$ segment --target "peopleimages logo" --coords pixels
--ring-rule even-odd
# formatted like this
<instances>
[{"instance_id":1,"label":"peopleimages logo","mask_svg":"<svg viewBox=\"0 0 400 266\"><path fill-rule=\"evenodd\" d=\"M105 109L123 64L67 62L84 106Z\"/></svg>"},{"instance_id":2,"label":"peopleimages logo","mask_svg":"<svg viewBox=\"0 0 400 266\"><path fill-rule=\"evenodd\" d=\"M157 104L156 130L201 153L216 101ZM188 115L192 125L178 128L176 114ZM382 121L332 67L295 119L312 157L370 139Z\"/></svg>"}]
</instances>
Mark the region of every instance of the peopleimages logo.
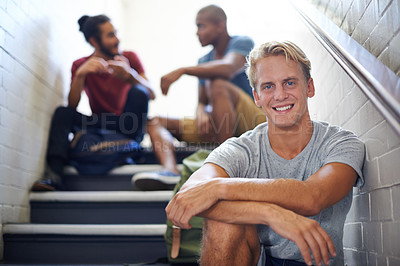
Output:
<instances>
[{"instance_id":1,"label":"peopleimages logo","mask_svg":"<svg viewBox=\"0 0 400 266\"><path fill-rule=\"evenodd\" d=\"M136 113L126 112L119 116L111 113L106 113L98 115L94 114L91 116L85 116L82 120L81 129L85 130L89 128L100 128L109 130L112 133L121 133L128 136L136 134L140 124L145 130L146 121L147 123L147 118L145 114L142 114L142 116L138 116Z\"/></svg>"},{"instance_id":2,"label":"peopleimages logo","mask_svg":"<svg viewBox=\"0 0 400 266\"><path fill-rule=\"evenodd\" d=\"M189 132L189 134L198 134L202 136L203 141L199 142L187 143L193 146L202 147L211 143L214 147L217 143L217 135L227 135L236 136L237 132L244 128L251 128L258 121L260 121L260 116L265 119L265 115L257 113L250 118L241 113L234 116L225 113L218 124L212 118L210 113L206 122L199 123L195 117L189 116L183 117L180 121L181 127L179 131L174 133L178 135ZM131 112L127 112L119 116L114 114L108 113L98 115L86 116L82 119L81 130L86 130L92 128L107 129L111 134L115 134L119 133L139 142L141 141L143 136L146 132L146 125L152 126L156 119L148 119L145 114L139 115ZM124 145L118 146L108 144L104 144L99 148L109 150L124 149Z\"/></svg>"}]
</instances>

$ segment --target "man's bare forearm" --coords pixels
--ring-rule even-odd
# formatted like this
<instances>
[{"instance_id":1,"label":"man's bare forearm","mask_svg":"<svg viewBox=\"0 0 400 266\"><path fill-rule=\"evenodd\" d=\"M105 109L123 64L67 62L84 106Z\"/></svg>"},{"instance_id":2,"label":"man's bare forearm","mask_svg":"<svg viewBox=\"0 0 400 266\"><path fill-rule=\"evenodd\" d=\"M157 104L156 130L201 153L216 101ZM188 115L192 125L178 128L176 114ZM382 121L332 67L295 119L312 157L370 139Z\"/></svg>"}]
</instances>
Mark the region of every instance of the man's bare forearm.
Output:
<instances>
[{"instance_id":1,"label":"man's bare forearm","mask_svg":"<svg viewBox=\"0 0 400 266\"><path fill-rule=\"evenodd\" d=\"M195 76L202 79L221 78L229 80L233 78L237 72L237 69L231 64L223 62L225 61L220 60L217 60L213 61L197 65L197 66L184 67L183 72L188 75Z\"/></svg>"},{"instance_id":2,"label":"man's bare forearm","mask_svg":"<svg viewBox=\"0 0 400 266\"><path fill-rule=\"evenodd\" d=\"M314 213L316 201L314 188L305 183L306 182L292 179L269 179L227 178L223 178L219 179L215 179L216 185L215 189L219 191L220 199L222 200L235 201L252 201L268 203L272 203L306 216L316 215L318 213ZM219 185L222 188L218 188Z\"/></svg>"},{"instance_id":3,"label":"man's bare forearm","mask_svg":"<svg viewBox=\"0 0 400 266\"><path fill-rule=\"evenodd\" d=\"M207 210L197 215L201 217L225 223L236 224L269 224L268 216L274 215L271 208L271 204L267 203L252 201L220 201Z\"/></svg>"},{"instance_id":4,"label":"man's bare forearm","mask_svg":"<svg viewBox=\"0 0 400 266\"><path fill-rule=\"evenodd\" d=\"M211 182L211 194L216 195L216 200L223 200L236 201L240 200L272 203L306 216L312 216L318 214L321 210L334 204L346 196L351 189L357 177L357 175L351 167L340 163L333 163L324 166L305 181L292 179L271 179L249 178L226 178L227 174L220 166L213 164L206 164L199 171L195 172L183 187L184 189L196 186L203 181Z\"/></svg>"},{"instance_id":5,"label":"man's bare forearm","mask_svg":"<svg viewBox=\"0 0 400 266\"><path fill-rule=\"evenodd\" d=\"M184 74L191 75L206 79L213 78L221 78L229 80L233 78L235 75L241 71L243 71L246 61L245 57L243 55L231 52L224 56L224 58L200 64L196 66L184 68Z\"/></svg>"},{"instance_id":6,"label":"man's bare forearm","mask_svg":"<svg viewBox=\"0 0 400 266\"><path fill-rule=\"evenodd\" d=\"M73 80L71 84L71 88L68 97L68 106L74 109L76 109L79 103L81 96L81 94L84 88L85 78L85 76L81 75L76 75Z\"/></svg>"},{"instance_id":7,"label":"man's bare forearm","mask_svg":"<svg viewBox=\"0 0 400 266\"><path fill-rule=\"evenodd\" d=\"M303 215L313 215L314 205L315 205L313 187L308 184L304 181L299 181L292 179L269 179L247 178L229 178L226 172L219 166L212 164L206 164L192 175L186 183L181 187L181 193L190 193L191 189L201 187L211 195L215 196L215 200L224 201L251 201L269 203L273 203L296 212Z\"/></svg>"}]
</instances>

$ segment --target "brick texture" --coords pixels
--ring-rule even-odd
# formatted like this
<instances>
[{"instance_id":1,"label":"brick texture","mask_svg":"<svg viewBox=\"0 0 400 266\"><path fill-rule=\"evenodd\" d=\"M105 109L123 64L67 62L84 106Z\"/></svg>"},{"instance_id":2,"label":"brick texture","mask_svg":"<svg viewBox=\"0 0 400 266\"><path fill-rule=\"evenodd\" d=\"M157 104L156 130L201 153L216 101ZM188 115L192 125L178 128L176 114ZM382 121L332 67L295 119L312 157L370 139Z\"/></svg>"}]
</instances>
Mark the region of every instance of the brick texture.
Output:
<instances>
[{"instance_id":1,"label":"brick texture","mask_svg":"<svg viewBox=\"0 0 400 266\"><path fill-rule=\"evenodd\" d=\"M29 200L28 193L33 182L41 177L45 164L44 160L50 120L54 109L64 101L64 97L69 90L70 70L73 61L81 56L90 54L92 50L85 42L77 26L77 21L82 14L105 13L112 15L106 0L92 1L84 1L79 3L79 10L68 1L54 1L48 0L28 1L0 0L0 7L0 224L20 222L29 222ZM0 237L0 261L2 257L3 241ZM118 6L121 2L113 3L113 7Z\"/></svg>"},{"instance_id":2,"label":"brick texture","mask_svg":"<svg viewBox=\"0 0 400 266\"><path fill-rule=\"evenodd\" d=\"M320 11L326 15L354 39L378 58L389 58L389 62L381 61L390 68L393 72L397 73L400 67L399 50L395 48L398 41L398 37L400 29L400 2L395 0L353 0L345 1L333 0L331 1L325 0L319 1L311 1ZM379 57L384 52L388 54L384 57ZM384 51L388 48L388 51Z\"/></svg>"},{"instance_id":3,"label":"brick texture","mask_svg":"<svg viewBox=\"0 0 400 266\"><path fill-rule=\"evenodd\" d=\"M330 94L328 99L318 98L317 103L311 103L312 114L317 113L319 119L337 123L348 129L352 130L366 143L366 161L364 167L365 185L354 196L352 207L346 221L344 242L345 246L345 260L347 265L399 265L400 257L399 252L400 204L399 174L400 152L400 138L383 118L370 101L364 97L357 86L349 84L343 85L335 83L329 86L330 82L321 81L317 89L323 88L321 95ZM342 29L395 73L399 76L400 70L399 42L400 38L400 2L395 0L352 0L348 1L330 0L311 1L310 2ZM334 76L341 84L347 75L339 68L328 66L321 70L318 74ZM315 50L322 58L324 52ZM339 102L338 108L330 101ZM337 91L341 86L344 91Z\"/></svg>"}]
</instances>

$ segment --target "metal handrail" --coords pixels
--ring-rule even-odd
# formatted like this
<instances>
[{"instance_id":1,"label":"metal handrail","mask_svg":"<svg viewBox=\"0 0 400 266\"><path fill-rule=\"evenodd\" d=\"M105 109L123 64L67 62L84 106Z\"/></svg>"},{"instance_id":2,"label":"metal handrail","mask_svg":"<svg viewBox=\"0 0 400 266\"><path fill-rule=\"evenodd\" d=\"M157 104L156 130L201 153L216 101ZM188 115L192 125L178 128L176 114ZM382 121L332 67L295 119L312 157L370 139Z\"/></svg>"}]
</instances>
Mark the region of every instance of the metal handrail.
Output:
<instances>
[{"instance_id":1,"label":"metal handrail","mask_svg":"<svg viewBox=\"0 0 400 266\"><path fill-rule=\"evenodd\" d=\"M324 16L311 9L310 5L304 1L292 0L291 3L300 16L300 17L313 34L334 59L361 89L396 132L400 136L400 79L394 73L345 33L341 30L332 22ZM366 61L366 56L369 60L375 62L369 67L359 59ZM380 77L375 76L377 66L383 75ZM334 34L338 35L338 31L340 34L341 42ZM350 51L357 51L353 55ZM316 18L321 21L315 21ZM313 14L313 18L309 14ZM357 54L360 58L356 58ZM336 27L336 30L331 29Z\"/></svg>"}]
</instances>

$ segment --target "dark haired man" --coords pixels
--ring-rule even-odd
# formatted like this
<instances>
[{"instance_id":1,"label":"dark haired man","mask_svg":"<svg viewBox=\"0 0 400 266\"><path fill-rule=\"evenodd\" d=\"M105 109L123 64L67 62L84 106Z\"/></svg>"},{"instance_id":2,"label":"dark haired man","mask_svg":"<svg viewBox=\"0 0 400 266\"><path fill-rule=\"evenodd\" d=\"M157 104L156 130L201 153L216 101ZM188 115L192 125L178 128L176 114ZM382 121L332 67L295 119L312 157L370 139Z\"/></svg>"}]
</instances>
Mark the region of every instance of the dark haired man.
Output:
<instances>
[{"instance_id":1,"label":"dark haired man","mask_svg":"<svg viewBox=\"0 0 400 266\"><path fill-rule=\"evenodd\" d=\"M72 67L71 87L68 97L68 107L58 107L52 119L47 152L47 161L49 168L44 178L34 184L32 190L54 190L60 183L59 175L63 172L64 166L67 162L69 145L68 136L74 127L92 127L109 129L123 134L139 142L142 140L146 128L148 105L148 100L155 98L153 90L145 76L143 66L135 53L130 51L119 52L119 40L116 35L116 31L109 18L105 14L91 17L87 16L81 17L78 22L87 42L94 48L94 52L89 56L74 61ZM85 91L88 96L92 113L90 117L80 114L76 109L80 101L82 91Z\"/></svg>"},{"instance_id":2,"label":"dark haired man","mask_svg":"<svg viewBox=\"0 0 400 266\"><path fill-rule=\"evenodd\" d=\"M171 85L184 75L199 77L199 96L195 119L185 118L181 120L161 117L155 118L150 121L148 127L148 132L152 140L154 151L166 169L155 173L139 173L132 177L137 186L145 189L152 184L156 185L169 184L179 181L170 133L180 140L196 144L219 144L233 136L238 136L260 123L265 121L265 114L253 103L251 88L248 82L244 69L247 55L253 47L253 40L245 36L229 36L227 29L227 18L223 9L214 5L209 5L199 10L196 17L197 33L199 41L203 47L210 45L214 48L199 60L198 65L178 68L162 77L161 82L161 87L163 94L167 94Z\"/></svg>"}]
</instances>

